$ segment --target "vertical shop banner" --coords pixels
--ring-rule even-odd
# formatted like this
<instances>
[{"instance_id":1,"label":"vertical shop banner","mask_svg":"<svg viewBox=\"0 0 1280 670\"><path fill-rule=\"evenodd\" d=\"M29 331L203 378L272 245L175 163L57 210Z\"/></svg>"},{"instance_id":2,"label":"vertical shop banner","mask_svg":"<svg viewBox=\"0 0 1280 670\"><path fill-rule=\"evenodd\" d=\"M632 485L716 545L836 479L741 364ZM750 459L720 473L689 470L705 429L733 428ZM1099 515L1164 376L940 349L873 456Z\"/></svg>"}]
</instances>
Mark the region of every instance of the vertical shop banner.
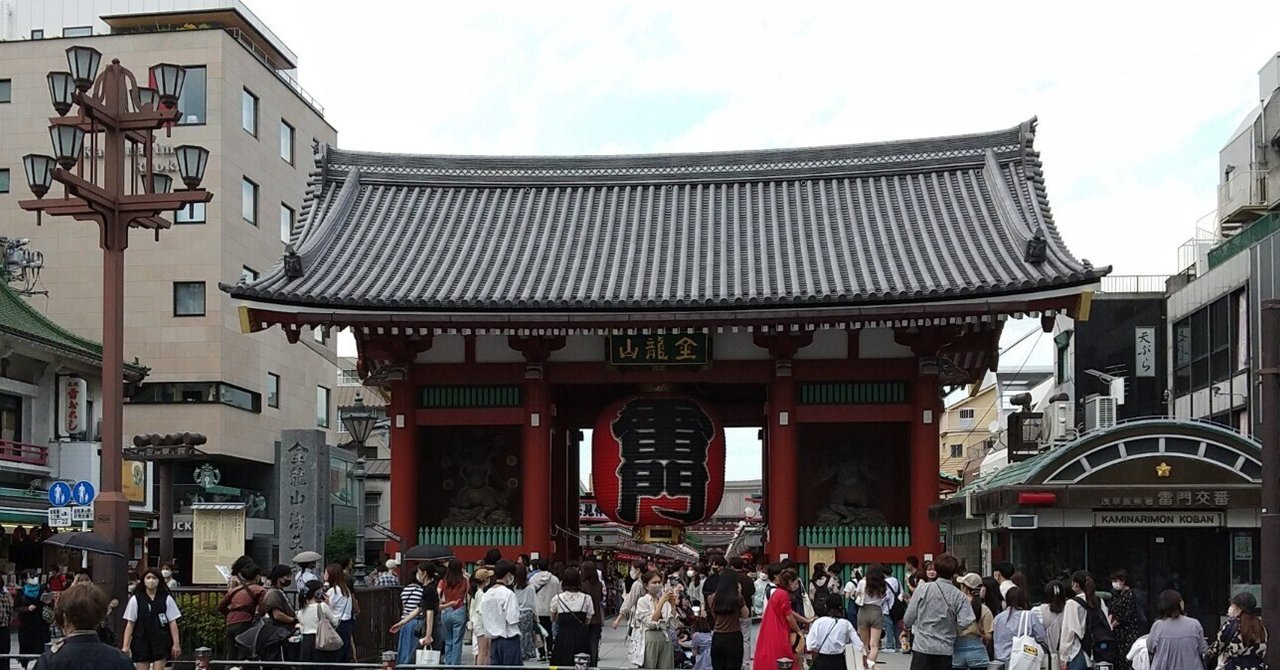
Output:
<instances>
[{"instance_id":1,"label":"vertical shop banner","mask_svg":"<svg viewBox=\"0 0 1280 670\"><path fill-rule=\"evenodd\" d=\"M1154 327L1135 327L1135 376L1139 378L1152 378L1156 376L1156 331Z\"/></svg>"},{"instance_id":2,"label":"vertical shop banner","mask_svg":"<svg viewBox=\"0 0 1280 670\"><path fill-rule=\"evenodd\" d=\"M211 503L206 506L199 504L193 506L192 535L192 581L197 584L226 584L226 578L219 568L230 566L245 551L245 510L243 504L223 503Z\"/></svg>"}]
</instances>

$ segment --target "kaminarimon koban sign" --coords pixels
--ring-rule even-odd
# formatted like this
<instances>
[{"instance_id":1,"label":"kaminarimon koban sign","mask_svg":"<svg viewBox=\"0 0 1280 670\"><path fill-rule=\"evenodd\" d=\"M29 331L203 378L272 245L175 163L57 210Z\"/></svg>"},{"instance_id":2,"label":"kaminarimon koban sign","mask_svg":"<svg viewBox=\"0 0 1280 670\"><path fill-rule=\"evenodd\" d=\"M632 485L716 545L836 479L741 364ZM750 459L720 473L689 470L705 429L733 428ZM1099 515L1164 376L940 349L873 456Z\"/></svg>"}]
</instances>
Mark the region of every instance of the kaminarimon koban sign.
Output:
<instances>
[{"instance_id":1,"label":"kaminarimon koban sign","mask_svg":"<svg viewBox=\"0 0 1280 670\"><path fill-rule=\"evenodd\" d=\"M719 505L724 487L725 442L722 423L710 408L695 398L677 394L638 394L611 404L597 418L593 434L592 457L596 500L601 513L613 521L636 527L638 536L656 541L677 539L679 528L698 523L712 516Z\"/></svg>"}]
</instances>

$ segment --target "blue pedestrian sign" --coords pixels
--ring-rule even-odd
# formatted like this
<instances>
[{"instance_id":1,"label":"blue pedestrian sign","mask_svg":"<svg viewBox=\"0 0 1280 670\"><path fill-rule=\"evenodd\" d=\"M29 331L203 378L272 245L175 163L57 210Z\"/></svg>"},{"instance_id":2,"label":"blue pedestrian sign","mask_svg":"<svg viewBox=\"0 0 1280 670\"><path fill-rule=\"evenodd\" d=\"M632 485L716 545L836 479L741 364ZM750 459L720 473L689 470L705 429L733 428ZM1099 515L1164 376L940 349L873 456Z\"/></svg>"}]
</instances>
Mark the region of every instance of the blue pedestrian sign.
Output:
<instances>
[{"instance_id":1,"label":"blue pedestrian sign","mask_svg":"<svg viewBox=\"0 0 1280 670\"><path fill-rule=\"evenodd\" d=\"M95 497L95 490L91 482L82 480L76 483L72 488L72 498L75 503L83 506L91 504Z\"/></svg>"},{"instance_id":2,"label":"blue pedestrian sign","mask_svg":"<svg viewBox=\"0 0 1280 670\"><path fill-rule=\"evenodd\" d=\"M56 507L60 507L68 505L72 502L72 491L70 486L65 482L59 481L52 484L48 491L48 498L50 503Z\"/></svg>"}]
</instances>

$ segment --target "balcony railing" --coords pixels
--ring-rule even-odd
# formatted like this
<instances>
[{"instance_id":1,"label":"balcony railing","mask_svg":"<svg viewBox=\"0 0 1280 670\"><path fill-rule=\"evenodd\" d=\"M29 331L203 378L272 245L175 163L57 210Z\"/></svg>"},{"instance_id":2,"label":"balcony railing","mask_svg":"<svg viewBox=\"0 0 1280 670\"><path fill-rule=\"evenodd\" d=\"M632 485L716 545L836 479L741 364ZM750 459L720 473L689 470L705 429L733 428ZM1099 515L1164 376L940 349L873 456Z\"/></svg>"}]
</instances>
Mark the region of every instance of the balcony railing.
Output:
<instances>
[{"instance_id":1,"label":"balcony railing","mask_svg":"<svg viewBox=\"0 0 1280 670\"><path fill-rule=\"evenodd\" d=\"M1210 268L1215 268L1234 256L1274 233L1280 231L1280 213L1273 212L1261 218L1244 228L1234 236L1210 250L1208 254L1208 264Z\"/></svg>"},{"instance_id":2,"label":"balcony railing","mask_svg":"<svg viewBox=\"0 0 1280 670\"><path fill-rule=\"evenodd\" d=\"M449 546L519 546L523 544L523 531L522 527L492 526L444 526L440 527L419 527L418 540L419 544L439 544Z\"/></svg>"},{"instance_id":3,"label":"balcony railing","mask_svg":"<svg viewBox=\"0 0 1280 670\"><path fill-rule=\"evenodd\" d=\"M1164 275L1111 275L1102 278L1099 293L1165 293L1168 277Z\"/></svg>"},{"instance_id":4,"label":"balcony railing","mask_svg":"<svg viewBox=\"0 0 1280 670\"><path fill-rule=\"evenodd\" d=\"M1218 208L1219 220L1225 222L1235 221L1242 212L1266 207L1265 172L1256 170L1237 170L1230 173L1226 180L1219 185L1218 198Z\"/></svg>"},{"instance_id":5,"label":"balcony railing","mask_svg":"<svg viewBox=\"0 0 1280 670\"><path fill-rule=\"evenodd\" d=\"M0 440L0 462L18 463L41 466L48 466L48 448L43 446L6 440Z\"/></svg>"},{"instance_id":6,"label":"balcony railing","mask_svg":"<svg viewBox=\"0 0 1280 670\"><path fill-rule=\"evenodd\" d=\"M801 546L895 547L903 547L910 546L910 532L908 527L880 526L809 526L800 528L799 538Z\"/></svg>"}]
</instances>

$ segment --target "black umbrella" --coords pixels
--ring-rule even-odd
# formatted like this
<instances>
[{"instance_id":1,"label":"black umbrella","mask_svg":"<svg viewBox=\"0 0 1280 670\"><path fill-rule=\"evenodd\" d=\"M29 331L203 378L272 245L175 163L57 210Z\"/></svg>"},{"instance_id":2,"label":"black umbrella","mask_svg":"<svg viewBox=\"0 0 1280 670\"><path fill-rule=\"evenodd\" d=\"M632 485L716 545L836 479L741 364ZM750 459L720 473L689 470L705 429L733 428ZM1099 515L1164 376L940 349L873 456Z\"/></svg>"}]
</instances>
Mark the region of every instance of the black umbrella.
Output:
<instances>
[{"instance_id":1,"label":"black umbrella","mask_svg":"<svg viewBox=\"0 0 1280 670\"><path fill-rule=\"evenodd\" d=\"M452 549L443 545L433 544L420 544L412 547L406 551L403 557L405 561L433 561L453 559L455 557Z\"/></svg>"},{"instance_id":2,"label":"black umbrella","mask_svg":"<svg viewBox=\"0 0 1280 670\"><path fill-rule=\"evenodd\" d=\"M110 540L100 535L89 532L74 532L55 533L43 541L45 545L59 546L71 550L84 551L97 554L125 558L125 554L113 545Z\"/></svg>"}]
</instances>

